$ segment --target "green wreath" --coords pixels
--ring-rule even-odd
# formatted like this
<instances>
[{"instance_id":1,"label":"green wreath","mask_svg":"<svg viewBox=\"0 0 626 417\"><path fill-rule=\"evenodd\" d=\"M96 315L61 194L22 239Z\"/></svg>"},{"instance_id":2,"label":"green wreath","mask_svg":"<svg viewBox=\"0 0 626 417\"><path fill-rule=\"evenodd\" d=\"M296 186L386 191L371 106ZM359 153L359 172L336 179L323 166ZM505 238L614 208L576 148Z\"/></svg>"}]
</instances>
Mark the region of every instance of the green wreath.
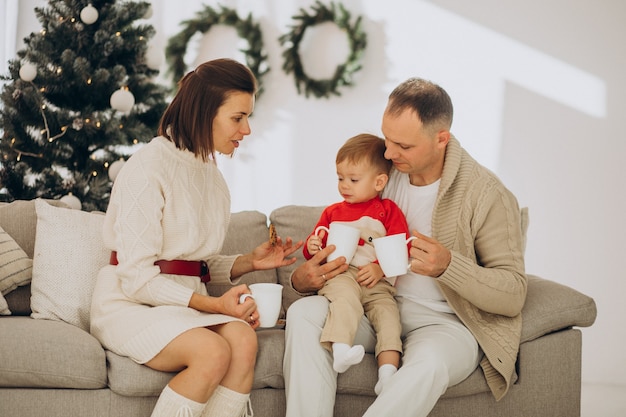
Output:
<instances>
[{"instance_id":1,"label":"green wreath","mask_svg":"<svg viewBox=\"0 0 626 417\"><path fill-rule=\"evenodd\" d=\"M283 53L284 61L283 70L288 74L293 72L298 93L304 89L306 98L311 94L317 97L328 97L332 94L340 95L339 87L353 85L353 75L362 68L360 63L366 44L366 35L361 26L361 19L360 15L352 26L350 22L350 14L340 2L337 7L332 1L329 8L318 1L312 8L314 13L310 14L301 8L301 14L291 17L302 23L292 26L292 30L279 38L280 44L289 46ZM299 47L306 29L324 22L332 22L347 33L350 49L350 53L345 62L337 66L333 78L318 80L309 78L303 68L299 53Z\"/></svg>"},{"instance_id":2,"label":"green wreath","mask_svg":"<svg viewBox=\"0 0 626 417\"><path fill-rule=\"evenodd\" d=\"M239 37L245 39L249 48L241 50L245 55L247 65L256 77L258 84L257 97L263 92L263 76L270 70L267 61L267 55L264 51L260 26L253 22L251 14L244 20L240 19L235 10L220 6L219 12L206 5L204 9L198 12L195 19L183 21L181 25L185 26L183 30L169 39L166 49L166 58L169 64L168 73L172 75L175 84L185 75L187 68L184 59L188 44L193 35L198 32L207 33L214 24L221 24L231 26L235 28Z\"/></svg>"}]
</instances>

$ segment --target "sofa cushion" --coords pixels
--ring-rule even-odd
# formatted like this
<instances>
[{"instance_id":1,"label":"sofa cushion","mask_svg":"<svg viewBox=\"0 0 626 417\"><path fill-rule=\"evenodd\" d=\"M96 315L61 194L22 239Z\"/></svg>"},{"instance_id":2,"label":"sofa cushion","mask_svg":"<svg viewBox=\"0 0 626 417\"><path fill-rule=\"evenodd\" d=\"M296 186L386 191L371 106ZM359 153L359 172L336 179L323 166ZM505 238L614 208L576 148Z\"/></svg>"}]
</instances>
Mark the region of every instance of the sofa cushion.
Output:
<instances>
[{"instance_id":1,"label":"sofa cushion","mask_svg":"<svg viewBox=\"0 0 626 417\"><path fill-rule=\"evenodd\" d=\"M552 332L574 326L586 327L592 325L596 319L597 311L595 302L592 298L564 285L528 274L528 288L526 301L522 311L523 322L522 326L521 343L532 340Z\"/></svg>"},{"instance_id":2,"label":"sofa cushion","mask_svg":"<svg viewBox=\"0 0 626 417\"><path fill-rule=\"evenodd\" d=\"M0 203L0 226L16 243L26 254L32 260L34 248L36 221L36 217L34 204L34 200L19 200L9 203ZM21 315L30 315L30 291L20 291L19 297L11 297L7 296L16 288L14 287L10 290L2 289L2 293L5 297L7 305L7 309L14 314ZM24 285L30 282L32 274L32 268L26 277L20 277L19 282L19 286ZM52 205L66 206L58 201L48 200ZM2 304L2 296L0 296L0 304Z\"/></svg>"},{"instance_id":3,"label":"sofa cushion","mask_svg":"<svg viewBox=\"0 0 626 417\"><path fill-rule=\"evenodd\" d=\"M92 213L66 208L53 207L41 199L35 202L37 217L36 235L31 290L32 294L31 299L32 317L39 319L61 320L79 327L89 332L89 317L92 293L98 271L109 262L110 252L104 246L102 235L104 216L99 213Z\"/></svg>"},{"instance_id":4,"label":"sofa cushion","mask_svg":"<svg viewBox=\"0 0 626 417\"><path fill-rule=\"evenodd\" d=\"M135 362L127 357L120 356L112 352L107 350L106 355L109 388L114 392L120 395L132 397L133 396L158 396L164 387L176 373L163 372L157 371Z\"/></svg>"},{"instance_id":5,"label":"sofa cushion","mask_svg":"<svg viewBox=\"0 0 626 417\"><path fill-rule=\"evenodd\" d=\"M117 394L125 396L158 396L168 382L177 373L160 372L139 364L126 357L121 356L106 350L106 356L108 364L108 377L110 389ZM257 354L257 360L253 385L253 389L267 388L284 389L284 383L282 375L282 365L284 349L284 331L280 329L263 329L257 331L259 343L259 350Z\"/></svg>"},{"instance_id":6,"label":"sofa cushion","mask_svg":"<svg viewBox=\"0 0 626 417\"><path fill-rule=\"evenodd\" d=\"M10 235L0 226L0 314L5 315L11 314L7 303L3 296L19 286L25 285L31 281L32 271L32 261Z\"/></svg>"},{"instance_id":7,"label":"sofa cushion","mask_svg":"<svg viewBox=\"0 0 626 417\"><path fill-rule=\"evenodd\" d=\"M106 387L107 380L105 354L99 342L88 333L74 326L62 322L46 320L37 320L27 317L5 317L0 320L0 387L64 388L97 389Z\"/></svg>"},{"instance_id":8,"label":"sofa cushion","mask_svg":"<svg viewBox=\"0 0 626 417\"><path fill-rule=\"evenodd\" d=\"M270 222L275 226L277 234L282 238L290 237L295 241L304 241L313 230L324 208L320 206L314 207L294 205L279 208L273 211L270 215ZM291 286L290 277L293 270L305 260L301 249L294 254L299 261L289 266L278 269L278 282L284 286L283 297L283 306L285 310L295 301L301 297Z\"/></svg>"},{"instance_id":9,"label":"sofa cushion","mask_svg":"<svg viewBox=\"0 0 626 417\"><path fill-rule=\"evenodd\" d=\"M11 312L8 306L8 304L6 300L2 294L0 294L0 315L11 315Z\"/></svg>"}]
</instances>

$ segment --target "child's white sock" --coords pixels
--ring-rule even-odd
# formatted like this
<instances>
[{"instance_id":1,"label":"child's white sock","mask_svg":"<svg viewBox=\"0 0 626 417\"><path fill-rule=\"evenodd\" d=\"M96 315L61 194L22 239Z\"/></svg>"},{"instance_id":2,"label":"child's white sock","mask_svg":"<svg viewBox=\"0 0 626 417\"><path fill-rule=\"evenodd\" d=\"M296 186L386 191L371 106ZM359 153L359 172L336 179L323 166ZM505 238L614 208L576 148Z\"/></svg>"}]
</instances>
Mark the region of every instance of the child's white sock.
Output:
<instances>
[{"instance_id":1,"label":"child's white sock","mask_svg":"<svg viewBox=\"0 0 626 417\"><path fill-rule=\"evenodd\" d=\"M391 364L385 364L378 368L378 381L375 386L374 390L375 390L376 395L379 395L382 391L384 385L397 371L397 367Z\"/></svg>"},{"instance_id":2,"label":"child's white sock","mask_svg":"<svg viewBox=\"0 0 626 417\"><path fill-rule=\"evenodd\" d=\"M360 363L364 356L364 347L361 345L357 345L351 346L344 343L332 343L333 359L334 357L333 367L336 372L341 373L345 372L350 366Z\"/></svg>"}]
</instances>

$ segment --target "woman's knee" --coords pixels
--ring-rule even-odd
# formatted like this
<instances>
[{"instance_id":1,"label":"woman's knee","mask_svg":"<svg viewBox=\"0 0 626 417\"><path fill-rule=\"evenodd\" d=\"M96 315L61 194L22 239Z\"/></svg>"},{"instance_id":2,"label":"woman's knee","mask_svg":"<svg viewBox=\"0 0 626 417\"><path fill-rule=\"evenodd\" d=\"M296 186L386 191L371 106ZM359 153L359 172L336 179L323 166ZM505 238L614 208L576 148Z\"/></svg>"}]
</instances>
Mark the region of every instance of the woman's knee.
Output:
<instances>
[{"instance_id":1,"label":"woman's knee","mask_svg":"<svg viewBox=\"0 0 626 417\"><path fill-rule=\"evenodd\" d=\"M231 362L239 364L248 364L247 366L254 366L258 349L258 342L255 330L246 323L236 321L225 324L217 333L223 337L226 343L230 346Z\"/></svg>"},{"instance_id":2,"label":"woman's knee","mask_svg":"<svg viewBox=\"0 0 626 417\"><path fill-rule=\"evenodd\" d=\"M187 371L197 376L204 375L197 379L210 383L214 381L219 382L229 369L232 355L230 346L225 340L210 329L202 328L194 328L178 336L150 361L146 365L156 370L172 372Z\"/></svg>"},{"instance_id":3,"label":"woman's knee","mask_svg":"<svg viewBox=\"0 0 626 417\"><path fill-rule=\"evenodd\" d=\"M258 342L257 335L254 329L249 326L248 324L239 322L233 322L232 325L236 327L233 338L230 341L233 347L233 351L232 355L239 360L244 360L253 365L255 363L258 350Z\"/></svg>"},{"instance_id":4,"label":"woman's knee","mask_svg":"<svg viewBox=\"0 0 626 417\"><path fill-rule=\"evenodd\" d=\"M214 334L207 334L207 338L198 338L194 351L192 354L192 358L189 362L188 367L220 378L225 375L229 368L232 360L232 347L224 338ZM214 333L211 330L205 329L208 332Z\"/></svg>"}]
</instances>

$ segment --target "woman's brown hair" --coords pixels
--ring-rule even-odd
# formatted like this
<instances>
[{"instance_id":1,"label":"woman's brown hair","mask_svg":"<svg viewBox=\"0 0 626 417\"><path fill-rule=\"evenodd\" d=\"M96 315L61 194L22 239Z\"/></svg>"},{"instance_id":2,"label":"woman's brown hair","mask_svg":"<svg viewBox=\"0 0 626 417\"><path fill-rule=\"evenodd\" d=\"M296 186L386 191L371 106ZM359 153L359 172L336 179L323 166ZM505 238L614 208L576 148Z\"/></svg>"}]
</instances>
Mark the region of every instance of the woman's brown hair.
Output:
<instances>
[{"instance_id":1,"label":"woman's brown hair","mask_svg":"<svg viewBox=\"0 0 626 417\"><path fill-rule=\"evenodd\" d=\"M214 139L212 133L213 122L219 108L231 92L244 92L254 95L257 90L257 82L252 72L244 65L232 59L215 59L201 64L194 70L186 74L178 83L178 91L161 118L158 130L158 134L167 138L175 144L177 148L189 150L206 161L215 156Z\"/></svg>"}]
</instances>

